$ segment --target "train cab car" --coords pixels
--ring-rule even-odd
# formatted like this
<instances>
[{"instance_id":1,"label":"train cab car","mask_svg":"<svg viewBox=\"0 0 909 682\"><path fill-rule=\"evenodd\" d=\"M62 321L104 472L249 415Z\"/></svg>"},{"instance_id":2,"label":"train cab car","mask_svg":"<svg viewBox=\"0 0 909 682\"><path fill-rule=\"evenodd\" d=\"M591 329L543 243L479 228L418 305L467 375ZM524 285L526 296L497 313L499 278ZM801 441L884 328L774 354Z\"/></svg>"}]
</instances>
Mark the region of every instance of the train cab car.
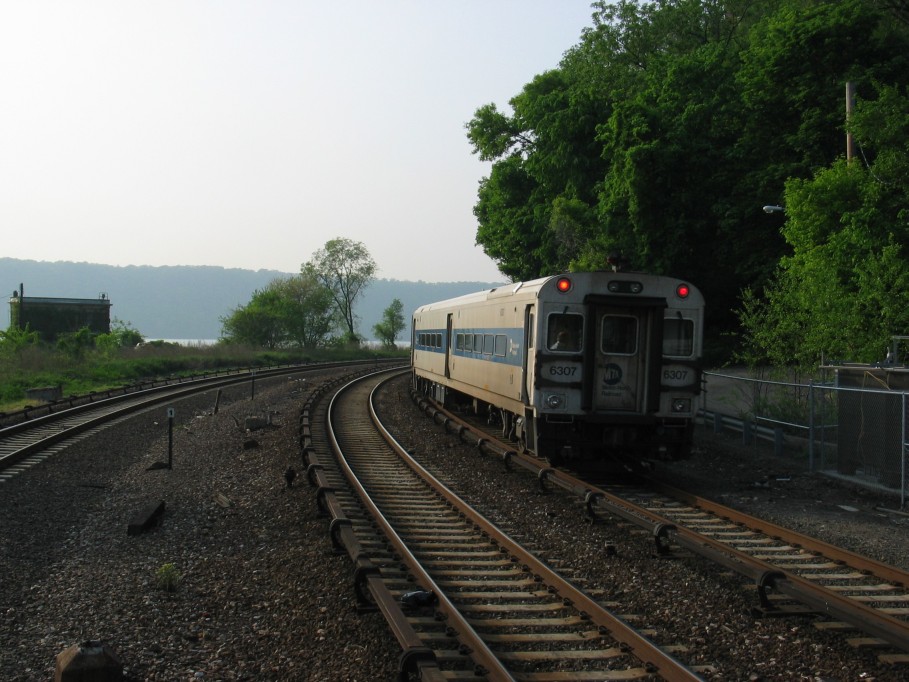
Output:
<instances>
[{"instance_id":1,"label":"train cab car","mask_svg":"<svg viewBox=\"0 0 909 682\"><path fill-rule=\"evenodd\" d=\"M678 279L631 272L593 272L564 274L502 287L420 307L413 315L412 363L414 387L444 404L470 410L500 424L504 435L516 439L522 449L554 461L573 458L616 459L646 458L675 459L689 455L700 380L704 300L695 287Z\"/></svg>"}]
</instances>

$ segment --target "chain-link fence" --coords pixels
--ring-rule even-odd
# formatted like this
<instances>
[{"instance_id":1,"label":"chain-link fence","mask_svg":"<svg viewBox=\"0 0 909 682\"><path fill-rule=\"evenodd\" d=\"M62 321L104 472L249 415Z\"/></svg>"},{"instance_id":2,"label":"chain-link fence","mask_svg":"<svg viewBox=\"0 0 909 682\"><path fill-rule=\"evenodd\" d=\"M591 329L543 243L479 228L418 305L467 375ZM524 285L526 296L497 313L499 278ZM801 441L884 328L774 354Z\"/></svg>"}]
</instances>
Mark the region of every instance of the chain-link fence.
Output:
<instances>
[{"instance_id":1,"label":"chain-link fence","mask_svg":"<svg viewBox=\"0 0 909 682\"><path fill-rule=\"evenodd\" d=\"M777 454L797 462L809 470L848 478L859 483L898 493L903 507L907 497L909 446L909 371L889 370L859 366L840 368L820 380L804 382L771 380L758 374L706 372L701 410L705 424L718 432L731 429L740 431L745 445L761 440L773 445Z\"/></svg>"}]
</instances>

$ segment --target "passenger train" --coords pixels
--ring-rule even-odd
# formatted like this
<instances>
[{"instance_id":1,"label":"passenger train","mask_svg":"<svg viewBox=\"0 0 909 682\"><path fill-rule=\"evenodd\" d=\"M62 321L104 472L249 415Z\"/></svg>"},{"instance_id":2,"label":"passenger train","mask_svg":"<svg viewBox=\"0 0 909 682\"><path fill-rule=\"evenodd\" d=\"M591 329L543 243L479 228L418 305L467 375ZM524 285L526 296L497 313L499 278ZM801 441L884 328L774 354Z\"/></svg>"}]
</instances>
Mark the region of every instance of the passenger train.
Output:
<instances>
[{"instance_id":1,"label":"passenger train","mask_svg":"<svg viewBox=\"0 0 909 682\"><path fill-rule=\"evenodd\" d=\"M516 439L521 450L557 462L573 459L677 459L689 456L700 388L704 299L692 284L669 277L622 271L561 274L508 285L420 307L413 314L411 356L414 389L450 407L468 409L501 426L504 435Z\"/></svg>"}]
</instances>

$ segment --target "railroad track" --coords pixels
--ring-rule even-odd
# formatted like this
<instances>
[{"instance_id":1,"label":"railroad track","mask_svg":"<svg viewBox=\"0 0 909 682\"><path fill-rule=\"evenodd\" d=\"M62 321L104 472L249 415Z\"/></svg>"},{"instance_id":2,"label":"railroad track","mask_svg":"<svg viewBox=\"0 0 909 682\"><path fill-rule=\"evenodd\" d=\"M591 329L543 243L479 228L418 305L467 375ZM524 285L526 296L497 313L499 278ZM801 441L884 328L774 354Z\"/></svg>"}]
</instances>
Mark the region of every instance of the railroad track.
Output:
<instances>
[{"instance_id":1,"label":"railroad track","mask_svg":"<svg viewBox=\"0 0 909 682\"><path fill-rule=\"evenodd\" d=\"M356 561L360 603L382 609L404 650L401 674L418 674L421 679L470 679L543 681L643 679L694 680L699 677L512 540L419 466L379 423L371 403L372 392L386 378L378 377L352 382L339 391L322 412L305 410L301 419L302 441L309 479L316 488L319 506L331 519L332 540ZM327 442L322 442L311 426L325 418L328 428ZM330 445L336 456L329 459L323 452Z\"/></svg>"},{"instance_id":2,"label":"railroad track","mask_svg":"<svg viewBox=\"0 0 909 682\"><path fill-rule=\"evenodd\" d=\"M112 392L100 397L96 394L73 399L43 408L29 410L33 415L41 413L0 429L0 483L10 477L60 451L70 444L139 411L163 404L174 402L205 391L218 390L247 383L253 395L256 382L297 373L316 372L350 365L347 363L325 363L238 370L225 374L168 381L122 393Z\"/></svg>"},{"instance_id":3,"label":"railroad track","mask_svg":"<svg viewBox=\"0 0 909 682\"><path fill-rule=\"evenodd\" d=\"M654 538L656 553L667 557L681 550L704 557L749 578L756 586L759 603L755 615L768 616L820 614L833 619L819 626L823 629L865 632L869 637L851 639L852 644L885 649L878 659L889 664L909 664L909 572L890 566L657 482L640 485L597 485L514 450L512 444L499 441L493 433L467 423L422 396L412 394L415 401L443 428L476 445L483 452L503 459L508 465L524 467L537 477L542 485L555 486L584 499L586 513L592 518L608 513L647 531Z\"/></svg>"}]
</instances>

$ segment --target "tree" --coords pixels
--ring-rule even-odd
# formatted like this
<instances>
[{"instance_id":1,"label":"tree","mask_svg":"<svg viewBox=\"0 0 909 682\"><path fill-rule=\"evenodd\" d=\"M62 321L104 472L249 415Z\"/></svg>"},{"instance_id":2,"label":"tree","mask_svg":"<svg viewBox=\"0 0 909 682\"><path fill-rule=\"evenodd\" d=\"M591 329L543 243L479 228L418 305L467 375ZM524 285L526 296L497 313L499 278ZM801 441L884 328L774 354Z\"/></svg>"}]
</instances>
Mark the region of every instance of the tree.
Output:
<instances>
[{"instance_id":1,"label":"tree","mask_svg":"<svg viewBox=\"0 0 909 682\"><path fill-rule=\"evenodd\" d=\"M521 280L567 269L601 269L609 253L620 250L636 269L688 278L697 284L708 300L708 326L714 339L735 330L740 319L733 313L745 288L759 292L772 278L781 259L792 252L774 221L760 212L761 205L780 202L788 179L810 180L839 157L844 149L843 112L844 83L848 79L858 82L860 95L869 96L873 82L902 86L909 81L909 30L891 17L904 3L845 0L830 2L811 0L656 0L596 2L593 26L583 32L580 43L566 52L558 68L535 77L510 101L511 115L490 104L480 107L467 125L467 136L479 158L493 162L489 175L481 183L474 211L478 221L477 241L504 274Z\"/></svg>"},{"instance_id":2,"label":"tree","mask_svg":"<svg viewBox=\"0 0 909 682\"><path fill-rule=\"evenodd\" d=\"M236 307L228 316L219 318L222 324L222 337L227 341L270 349L279 348L287 339L287 332L283 317L284 313L284 304L280 291L280 280L274 280L264 290L255 290L248 305Z\"/></svg>"},{"instance_id":3,"label":"tree","mask_svg":"<svg viewBox=\"0 0 909 682\"><path fill-rule=\"evenodd\" d=\"M131 322L124 322L115 318L111 324L111 331L106 334L99 334L94 339L95 347L104 354L111 355L121 348L132 348L144 341L144 339L140 332L130 326Z\"/></svg>"},{"instance_id":4,"label":"tree","mask_svg":"<svg viewBox=\"0 0 909 682\"><path fill-rule=\"evenodd\" d=\"M376 335L386 348L392 349L396 348L395 340L400 332L406 328L406 325L403 314L403 304L399 299L395 298L389 306L384 310L382 320L372 327Z\"/></svg>"},{"instance_id":5,"label":"tree","mask_svg":"<svg viewBox=\"0 0 909 682\"><path fill-rule=\"evenodd\" d=\"M874 99L860 101L850 126L869 166L840 159L807 180L792 178L786 185L787 221L782 231L793 252L782 260L771 284L761 297L750 293L742 310L743 354L749 361L815 366L822 358L864 362L881 361L893 335L904 333L909 326L909 228L909 182L909 94L906 90L882 85Z\"/></svg>"},{"instance_id":6,"label":"tree","mask_svg":"<svg viewBox=\"0 0 909 682\"><path fill-rule=\"evenodd\" d=\"M276 288L281 299L280 314L285 330L286 341L300 348L314 348L324 345L335 326L334 304L331 293L311 275L302 274L276 282Z\"/></svg>"},{"instance_id":7,"label":"tree","mask_svg":"<svg viewBox=\"0 0 909 682\"><path fill-rule=\"evenodd\" d=\"M310 260L302 265L301 272L306 277L312 277L323 285L330 293L345 328L348 342L357 342L356 319L353 309L356 300L374 278L377 271L376 264L363 244L346 238L337 238L327 242L323 248L315 252Z\"/></svg>"},{"instance_id":8,"label":"tree","mask_svg":"<svg viewBox=\"0 0 909 682\"><path fill-rule=\"evenodd\" d=\"M35 346L40 342L40 334L36 331L31 330L27 323L24 329L17 327L11 327L5 331L0 330L0 355L15 355L27 348Z\"/></svg>"}]
</instances>

